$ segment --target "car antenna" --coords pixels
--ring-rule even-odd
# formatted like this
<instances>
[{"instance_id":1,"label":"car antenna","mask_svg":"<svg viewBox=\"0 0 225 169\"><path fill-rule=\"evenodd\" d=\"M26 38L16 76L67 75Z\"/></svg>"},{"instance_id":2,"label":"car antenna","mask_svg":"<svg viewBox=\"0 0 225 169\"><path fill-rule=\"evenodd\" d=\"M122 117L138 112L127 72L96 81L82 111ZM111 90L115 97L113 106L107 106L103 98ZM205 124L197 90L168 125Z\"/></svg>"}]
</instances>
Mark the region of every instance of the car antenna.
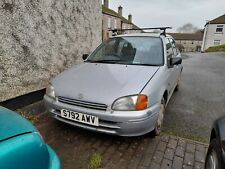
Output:
<instances>
[{"instance_id":1,"label":"car antenna","mask_svg":"<svg viewBox=\"0 0 225 169\"><path fill-rule=\"evenodd\" d=\"M113 34L113 36L116 36L120 31L121 33L125 31L140 30L144 33L148 33L143 31L146 30L158 30L156 29L163 31L159 34L162 35L166 36L166 30L168 29L172 29L172 27L152 27L150 28L142 28L128 29L110 29L107 31L111 31Z\"/></svg>"}]
</instances>

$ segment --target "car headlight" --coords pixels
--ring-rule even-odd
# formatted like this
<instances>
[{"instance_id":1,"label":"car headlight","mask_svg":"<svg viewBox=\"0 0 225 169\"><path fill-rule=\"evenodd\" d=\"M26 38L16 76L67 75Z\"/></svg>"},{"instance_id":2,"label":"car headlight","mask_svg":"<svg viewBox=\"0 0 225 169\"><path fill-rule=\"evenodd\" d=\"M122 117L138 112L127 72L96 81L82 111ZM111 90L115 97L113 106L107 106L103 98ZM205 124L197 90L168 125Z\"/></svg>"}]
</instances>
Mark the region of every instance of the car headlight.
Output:
<instances>
[{"instance_id":1,"label":"car headlight","mask_svg":"<svg viewBox=\"0 0 225 169\"><path fill-rule=\"evenodd\" d=\"M51 85L49 85L46 90L46 95L54 99L56 98L55 93L54 87Z\"/></svg>"},{"instance_id":2,"label":"car headlight","mask_svg":"<svg viewBox=\"0 0 225 169\"><path fill-rule=\"evenodd\" d=\"M145 95L141 95L142 94L138 95L134 95L122 97L114 101L114 102L112 106L112 110L125 111L134 111L143 110L147 108L148 108L149 101L147 96Z\"/></svg>"}]
</instances>

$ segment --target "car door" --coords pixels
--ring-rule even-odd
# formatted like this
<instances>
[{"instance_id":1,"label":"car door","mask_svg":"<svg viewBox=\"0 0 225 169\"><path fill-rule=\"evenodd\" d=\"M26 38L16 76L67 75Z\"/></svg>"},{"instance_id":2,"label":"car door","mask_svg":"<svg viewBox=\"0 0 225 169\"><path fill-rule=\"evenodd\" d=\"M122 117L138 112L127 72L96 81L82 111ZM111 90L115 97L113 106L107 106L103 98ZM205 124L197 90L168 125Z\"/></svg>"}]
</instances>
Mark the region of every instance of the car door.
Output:
<instances>
[{"instance_id":1,"label":"car door","mask_svg":"<svg viewBox=\"0 0 225 169\"><path fill-rule=\"evenodd\" d=\"M174 82L176 81L177 75L175 73L175 68L172 64L171 66L171 58L175 57L174 56L174 52L173 49L172 44L169 39L170 38L167 38L165 39L166 43L166 53L167 57L166 55L167 59L167 84L168 94L170 95L172 92L174 88Z\"/></svg>"},{"instance_id":2,"label":"car door","mask_svg":"<svg viewBox=\"0 0 225 169\"><path fill-rule=\"evenodd\" d=\"M178 80L179 80L182 68L182 65L180 64L178 65L176 65L172 68L174 68L173 75L174 73L174 79L173 86L174 88L177 84ZM168 39L170 40L172 47L173 53L173 57L180 57L181 59L181 55L178 49L177 49L175 40L171 38Z\"/></svg>"}]
</instances>

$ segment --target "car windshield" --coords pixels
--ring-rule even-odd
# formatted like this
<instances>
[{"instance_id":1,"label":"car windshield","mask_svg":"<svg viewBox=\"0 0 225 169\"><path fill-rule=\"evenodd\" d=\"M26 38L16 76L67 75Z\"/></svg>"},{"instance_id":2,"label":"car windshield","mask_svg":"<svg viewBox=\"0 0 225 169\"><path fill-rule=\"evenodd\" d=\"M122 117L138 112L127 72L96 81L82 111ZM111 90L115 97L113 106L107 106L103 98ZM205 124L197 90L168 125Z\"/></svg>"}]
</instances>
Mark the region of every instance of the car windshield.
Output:
<instances>
[{"instance_id":1,"label":"car windshield","mask_svg":"<svg viewBox=\"0 0 225 169\"><path fill-rule=\"evenodd\" d=\"M154 37L116 37L108 40L104 42L88 57L87 62L102 63L124 64L129 65L143 65L158 66L163 65L163 48L162 41L160 38Z\"/></svg>"}]
</instances>

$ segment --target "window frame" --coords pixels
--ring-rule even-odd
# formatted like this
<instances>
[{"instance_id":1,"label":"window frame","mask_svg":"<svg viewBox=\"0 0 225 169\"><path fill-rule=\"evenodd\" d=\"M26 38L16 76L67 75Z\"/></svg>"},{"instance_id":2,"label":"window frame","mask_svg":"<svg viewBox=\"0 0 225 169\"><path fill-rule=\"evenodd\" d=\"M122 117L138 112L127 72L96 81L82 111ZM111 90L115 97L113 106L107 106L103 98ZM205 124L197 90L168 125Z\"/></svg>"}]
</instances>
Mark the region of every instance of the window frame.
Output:
<instances>
[{"instance_id":1,"label":"window frame","mask_svg":"<svg viewBox=\"0 0 225 169\"><path fill-rule=\"evenodd\" d=\"M214 40L213 42L214 46L218 46L221 45L221 40ZM218 42L220 43L217 43Z\"/></svg>"},{"instance_id":2,"label":"window frame","mask_svg":"<svg viewBox=\"0 0 225 169\"><path fill-rule=\"evenodd\" d=\"M224 25L217 25L216 28L216 33L223 33L224 27Z\"/></svg>"},{"instance_id":3,"label":"window frame","mask_svg":"<svg viewBox=\"0 0 225 169\"><path fill-rule=\"evenodd\" d=\"M117 19L115 17L114 22L114 27L116 30L117 26Z\"/></svg>"},{"instance_id":4,"label":"window frame","mask_svg":"<svg viewBox=\"0 0 225 169\"><path fill-rule=\"evenodd\" d=\"M112 18L108 17L108 26L107 24L109 30L111 27L111 19Z\"/></svg>"}]
</instances>

